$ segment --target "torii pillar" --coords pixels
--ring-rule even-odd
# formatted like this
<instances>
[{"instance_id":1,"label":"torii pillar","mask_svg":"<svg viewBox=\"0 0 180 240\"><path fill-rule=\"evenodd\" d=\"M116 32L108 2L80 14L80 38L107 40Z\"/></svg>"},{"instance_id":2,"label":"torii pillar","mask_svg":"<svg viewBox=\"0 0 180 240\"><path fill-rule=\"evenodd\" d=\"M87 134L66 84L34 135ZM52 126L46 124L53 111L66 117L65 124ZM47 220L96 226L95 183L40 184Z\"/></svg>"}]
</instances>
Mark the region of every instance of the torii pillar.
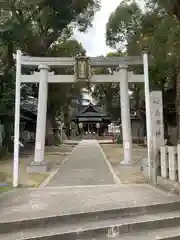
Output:
<instances>
[{"instance_id":1,"label":"torii pillar","mask_svg":"<svg viewBox=\"0 0 180 240\"><path fill-rule=\"evenodd\" d=\"M46 135L46 124L47 110L48 90L48 74L49 66L45 64L43 64L39 66L40 74L39 88L38 101L37 123L36 128L36 136L35 147L34 160L31 164L27 169L28 172L46 172L47 170L47 166L45 161L44 160L45 139Z\"/></svg>"},{"instance_id":2,"label":"torii pillar","mask_svg":"<svg viewBox=\"0 0 180 240\"><path fill-rule=\"evenodd\" d=\"M132 162L132 135L131 128L130 109L130 105L128 83L128 66L126 65L121 65L119 66L120 88L120 94L121 112L122 130L123 140L124 158L122 162L120 163L125 164L131 164Z\"/></svg>"}]
</instances>

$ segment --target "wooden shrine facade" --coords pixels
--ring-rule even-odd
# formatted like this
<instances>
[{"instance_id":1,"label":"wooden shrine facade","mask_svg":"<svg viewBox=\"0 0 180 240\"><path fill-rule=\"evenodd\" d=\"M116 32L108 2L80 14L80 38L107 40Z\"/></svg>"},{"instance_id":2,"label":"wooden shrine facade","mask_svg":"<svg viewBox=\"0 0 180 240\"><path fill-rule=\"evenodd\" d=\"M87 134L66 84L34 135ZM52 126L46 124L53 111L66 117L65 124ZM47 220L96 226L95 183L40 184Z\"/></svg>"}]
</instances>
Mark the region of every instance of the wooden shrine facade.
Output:
<instances>
[{"instance_id":1,"label":"wooden shrine facade","mask_svg":"<svg viewBox=\"0 0 180 240\"><path fill-rule=\"evenodd\" d=\"M79 127L81 131L86 134L96 134L103 135L108 129L108 124L110 124L111 120L109 114L102 110L102 108L96 105L93 105L91 102L90 104L86 106L82 106L81 110L80 110L75 114L72 117L72 121L76 123Z\"/></svg>"}]
</instances>

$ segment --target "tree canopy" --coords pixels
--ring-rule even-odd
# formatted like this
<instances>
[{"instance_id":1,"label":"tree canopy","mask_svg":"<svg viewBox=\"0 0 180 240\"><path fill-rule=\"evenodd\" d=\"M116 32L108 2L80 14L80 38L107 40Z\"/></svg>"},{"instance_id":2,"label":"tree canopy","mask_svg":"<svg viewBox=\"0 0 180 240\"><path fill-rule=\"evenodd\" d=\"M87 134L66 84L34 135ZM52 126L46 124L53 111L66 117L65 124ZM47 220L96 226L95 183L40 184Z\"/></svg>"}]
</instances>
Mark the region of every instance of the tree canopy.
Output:
<instances>
[{"instance_id":1,"label":"tree canopy","mask_svg":"<svg viewBox=\"0 0 180 240\"><path fill-rule=\"evenodd\" d=\"M22 50L23 54L34 56L75 56L81 52L85 51L80 43L72 39L72 35L75 28L82 32L87 30L91 25L95 12L100 9L100 1L98 0L47 0L0 0L0 61L1 59L0 69L1 73L0 78L0 104L1 122L7 122L5 118L9 118L9 113L13 114L14 108L15 72L15 68L13 56L17 48ZM53 122L57 114L61 111L67 112L69 106L73 95L80 94L80 86L76 85L61 84L61 86L55 84L49 86L48 114ZM30 87L22 86L23 96L27 95L27 88L28 90L28 94L32 94L37 97L37 84L35 84ZM35 70L37 69L29 69L30 72ZM6 130L11 129L8 125ZM28 72L24 68L23 71Z\"/></svg>"},{"instance_id":2,"label":"tree canopy","mask_svg":"<svg viewBox=\"0 0 180 240\"><path fill-rule=\"evenodd\" d=\"M180 81L179 83L178 78L180 67L180 25L179 21L180 11L180 2L175 0L146 0L146 11L143 11L136 1L129 3L126 1L121 2L119 5L111 15L106 27L106 39L107 45L121 52L125 52L129 55L141 55L144 50L148 51L149 55L150 65L149 74L150 72L150 84L151 90L162 90L165 110L164 110L167 120L167 112L168 106L177 105L179 93L180 91ZM142 85L139 89L143 89Z\"/></svg>"},{"instance_id":3,"label":"tree canopy","mask_svg":"<svg viewBox=\"0 0 180 240\"><path fill-rule=\"evenodd\" d=\"M167 14L160 5L154 5L149 3L154 1L147 1L148 6L147 11L143 13L138 4L134 2L131 4L127 4L125 0L118 7L111 15L109 21L107 25L107 30L106 34L107 38L107 44L115 49L117 44L122 45L125 52L126 50L128 55L141 55L144 49L148 49L150 56L150 69L151 89L160 89L165 90L173 87L179 68L179 52L180 26L176 19Z\"/></svg>"}]
</instances>

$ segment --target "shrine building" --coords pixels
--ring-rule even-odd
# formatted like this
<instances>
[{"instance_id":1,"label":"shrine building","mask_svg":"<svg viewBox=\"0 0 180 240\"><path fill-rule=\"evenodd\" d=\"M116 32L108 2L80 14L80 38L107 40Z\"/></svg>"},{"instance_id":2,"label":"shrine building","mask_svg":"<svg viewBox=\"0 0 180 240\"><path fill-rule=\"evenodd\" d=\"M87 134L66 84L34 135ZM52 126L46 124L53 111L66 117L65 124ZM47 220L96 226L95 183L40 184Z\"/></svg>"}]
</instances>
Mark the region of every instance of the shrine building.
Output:
<instances>
[{"instance_id":1,"label":"shrine building","mask_svg":"<svg viewBox=\"0 0 180 240\"><path fill-rule=\"evenodd\" d=\"M106 132L108 131L108 125L110 124L111 120L110 115L102 109L102 107L90 103L86 106L81 106L81 109L72 116L72 121L76 123L81 129L82 127L83 132L87 134L97 134L102 135Z\"/></svg>"}]
</instances>

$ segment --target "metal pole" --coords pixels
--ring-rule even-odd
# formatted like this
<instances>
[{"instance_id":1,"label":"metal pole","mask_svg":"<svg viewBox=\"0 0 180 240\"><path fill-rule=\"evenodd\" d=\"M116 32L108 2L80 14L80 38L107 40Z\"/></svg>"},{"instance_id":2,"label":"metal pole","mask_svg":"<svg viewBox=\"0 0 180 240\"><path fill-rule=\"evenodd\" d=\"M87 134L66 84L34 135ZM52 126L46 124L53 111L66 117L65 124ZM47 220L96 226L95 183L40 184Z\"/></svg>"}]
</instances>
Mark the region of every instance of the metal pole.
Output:
<instances>
[{"instance_id":1,"label":"metal pole","mask_svg":"<svg viewBox=\"0 0 180 240\"><path fill-rule=\"evenodd\" d=\"M15 115L14 134L14 150L13 169L13 187L18 187L19 169L19 139L20 121L20 93L21 75L21 51L19 50L17 50L16 57L16 78L15 97Z\"/></svg>"},{"instance_id":2,"label":"metal pole","mask_svg":"<svg viewBox=\"0 0 180 240\"><path fill-rule=\"evenodd\" d=\"M151 169L152 151L152 127L151 110L151 106L150 102L151 102L150 96L149 79L148 61L148 55L149 54L145 53L143 55L143 60L144 78L145 96L146 114L146 122L147 134L147 138L148 156L148 173L149 181L151 178Z\"/></svg>"}]
</instances>

